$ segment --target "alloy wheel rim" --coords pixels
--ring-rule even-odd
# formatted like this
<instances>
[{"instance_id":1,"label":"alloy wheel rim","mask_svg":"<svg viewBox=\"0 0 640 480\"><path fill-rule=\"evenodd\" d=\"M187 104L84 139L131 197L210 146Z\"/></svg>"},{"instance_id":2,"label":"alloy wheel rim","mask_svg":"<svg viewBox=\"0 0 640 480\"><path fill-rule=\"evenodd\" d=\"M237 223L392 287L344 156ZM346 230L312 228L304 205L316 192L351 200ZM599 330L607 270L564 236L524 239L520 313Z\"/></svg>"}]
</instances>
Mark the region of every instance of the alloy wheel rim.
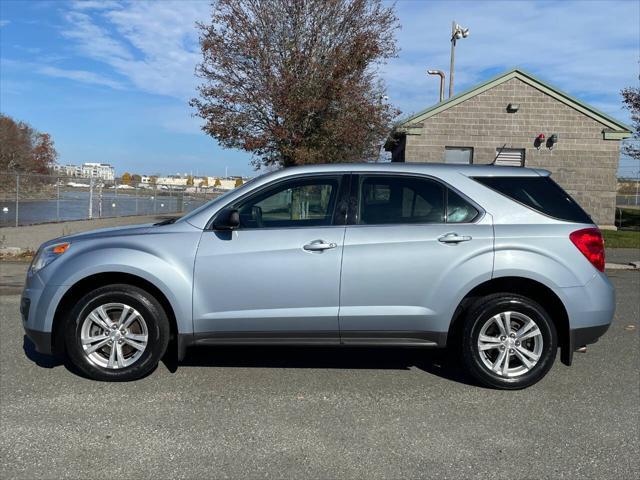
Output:
<instances>
[{"instance_id":1,"label":"alloy wheel rim","mask_svg":"<svg viewBox=\"0 0 640 480\"><path fill-rule=\"evenodd\" d=\"M484 365L493 373L506 378L511 378L521 376L532 370L539 362L543 348L543 340L542 333L537 323L530 317L520 312L510 311L505 311L490 317L481 328L477 343L478 353Z\"/></svg>"},{"instance_id":2,"label":"alloy wheel rim","mask_svg":"<svg viewBox=\"0 0 640 480\"><path fill-rule=\"evenodd\" d=\"M146 323L142 315L134 308L123 303L107 303L97 307L88 314L83 322L80 333L80 341L84 352L90 362L97 366L109 369L120 369L133 365L142 355L147 348L148 340L148 331Z\"/></svg>"}]
</instances>

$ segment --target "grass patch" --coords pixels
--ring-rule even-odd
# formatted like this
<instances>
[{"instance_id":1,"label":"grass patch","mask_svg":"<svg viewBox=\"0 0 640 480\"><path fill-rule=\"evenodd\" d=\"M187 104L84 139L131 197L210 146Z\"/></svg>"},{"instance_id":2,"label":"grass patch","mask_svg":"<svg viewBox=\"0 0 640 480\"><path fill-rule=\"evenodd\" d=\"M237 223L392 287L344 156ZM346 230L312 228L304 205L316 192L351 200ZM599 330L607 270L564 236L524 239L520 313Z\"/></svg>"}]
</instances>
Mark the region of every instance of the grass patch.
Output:
<instances>
[{"instance_id":1,"label":"grass patch","mask_svg":"<svg viewBox=\"0 0 640 480\"><path fill-rule=\"evenodd\" d=\"M608 248L635 248L640 249L640 231L624 231L602 230L605 242L605 246Z\"/></svg>"}]
</instances>

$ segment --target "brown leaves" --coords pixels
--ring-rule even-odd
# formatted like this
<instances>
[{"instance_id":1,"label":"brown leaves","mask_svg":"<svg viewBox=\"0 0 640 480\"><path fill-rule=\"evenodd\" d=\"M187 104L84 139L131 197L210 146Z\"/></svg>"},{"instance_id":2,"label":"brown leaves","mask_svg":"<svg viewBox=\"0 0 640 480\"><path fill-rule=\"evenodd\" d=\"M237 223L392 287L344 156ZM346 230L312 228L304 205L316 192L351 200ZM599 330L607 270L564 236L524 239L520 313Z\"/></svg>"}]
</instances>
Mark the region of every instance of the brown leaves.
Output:
<instances>
[{"instance_id":1,"label":"brown leaves","mask_svg":"<svg viewBox=\"0 0 640 480\"><path fill-rule=\"evenodd\" d=\"M384 101L384 85L376 78L379 65L396 54L395 30L399 27L393 9L383 7L379 0L219 0L214 4L211 24L199 25L203 59L196 72L204 80L199 89L199 97L190 102L206 122L202 129L226 147L243 149L253 153L256 166L362 161L375 158L392 119L399 113Z\"/></svg>"},{"instance_id":2,"label":"brown leaves","mask_svg":"<svg viewBox=\"0 0 640 480\"><path fill-rule=\"evenodd\" d=\"M623 145L623 152L636 160L640 160L640 139L640 88L636 87L628 87L621 91L624 107L630 111L633 124L633 138L635 142L629 142Z\"/></svg>"},{"instance_id":3,"label":"brown leaves","mask_svg":"<svg viewBox=\"0 0 640 480\"><path fill-rule=\"evenodd\" d=\"M49 168L57 158L57 154L50 134L38 132L29 125L23 122L17 122L9 116L0 114L0 172L23 172L49 174Z\"/></svg>"}]
</instances>

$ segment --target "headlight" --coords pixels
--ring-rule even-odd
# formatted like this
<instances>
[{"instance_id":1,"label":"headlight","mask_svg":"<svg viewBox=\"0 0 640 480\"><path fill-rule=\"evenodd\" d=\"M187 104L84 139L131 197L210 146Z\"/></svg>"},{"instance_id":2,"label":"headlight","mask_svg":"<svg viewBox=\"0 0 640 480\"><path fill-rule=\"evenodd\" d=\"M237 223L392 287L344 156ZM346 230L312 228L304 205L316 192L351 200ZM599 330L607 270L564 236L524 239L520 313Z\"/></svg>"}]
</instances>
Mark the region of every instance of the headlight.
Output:
<instances>
[{"instance_id":1,"label":"headlight","mask_svg":"<svg viewBox=\"0 0 640 480\"><path fill-rule=\"evenodd\" d=\"M71 245L68 241L56 244L50 245L39 250L31 265L31 272L36 273L67 251Z\"/></svg>"}]
</instances>

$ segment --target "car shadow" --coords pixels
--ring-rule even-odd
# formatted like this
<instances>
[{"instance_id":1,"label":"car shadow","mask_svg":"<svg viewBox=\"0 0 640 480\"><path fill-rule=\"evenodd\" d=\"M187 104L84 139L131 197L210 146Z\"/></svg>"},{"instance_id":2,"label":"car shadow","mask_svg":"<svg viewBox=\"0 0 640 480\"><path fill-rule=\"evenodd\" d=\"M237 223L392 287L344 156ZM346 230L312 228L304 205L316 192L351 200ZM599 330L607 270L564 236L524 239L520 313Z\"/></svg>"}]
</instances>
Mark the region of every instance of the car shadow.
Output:
<instances>
[{"instance_id":1,"label":"car shadow","mask_svg":"<svg viewBox=\"0 0 640 480\"><path fill-rule=\"evenodd\" d=\"M277 369L334 369L347 370L351 369L374 370L406 370L417 368L429 374L467 385L478 386L463 370L458 360L450 350L383 347L379 348L338 346L334 347L311 346L307 347L285 346L199 346L188 349L184 360L177 363L175 355L168 354L161 360L172 374L180 367L268 368ZM49 369L64 365L69 371L83 378L88 378L62 356L47 355L37 352L32 341L25 335L23 339L23 349L27 358L40 367Z\"/></svg>"},{"instance_id":2,"label":"car shadow","mask_svg":"<svg viewBox=\"0 0 640 480\"><path fill-rule=\"evenodd\" d=\"M427 373L449 380L468 385L478 386L463 370L458 360L451 351L437 349L404 348L384 347L380 348L339 346L333 347L312 346L308 347L284 346L199 346L188 349L185 359L178 363L170 358L162 359L169 371L175 372L177 367L210 367L294 369L298 368L313 369L342 369L406 370L417 368Z\"/></svg>"}]
</instances>

